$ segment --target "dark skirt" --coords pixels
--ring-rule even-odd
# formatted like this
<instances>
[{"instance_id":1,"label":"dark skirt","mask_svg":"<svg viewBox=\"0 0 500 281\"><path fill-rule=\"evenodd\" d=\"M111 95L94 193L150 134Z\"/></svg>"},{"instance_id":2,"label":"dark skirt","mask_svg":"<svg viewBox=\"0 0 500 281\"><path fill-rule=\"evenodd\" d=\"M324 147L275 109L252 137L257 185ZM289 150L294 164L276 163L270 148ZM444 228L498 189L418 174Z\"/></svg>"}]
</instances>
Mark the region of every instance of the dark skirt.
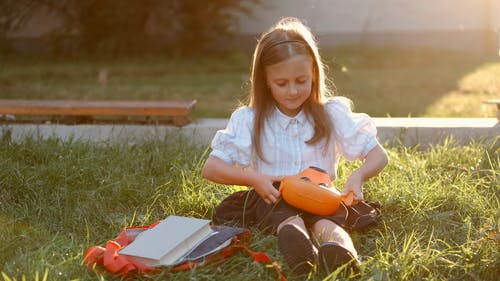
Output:
<instances>
[{"instance_id":1,"label":"dark skirt","mask_svg":"<svg viewBox=\"0 0 500 281\"><path fill-rule=\"evenodd\" d=\"M256 227L263 231L271 233L275 233L278 225L286 219L293 216L299 216L304 220L306 227L309 227L321 219L328 219L339 225L348 231L359 230L364 229L380 221L380 205L377 203L371 203L361 202L352 206L347 206L342 203L335 213L327 216L317 215L306 212L290 205L281 198L274 204L268 204L252 189L233 193L223 200L214 210L213 220L215 224L222 224L243 227Z\"/></svg>"}]
</instances>

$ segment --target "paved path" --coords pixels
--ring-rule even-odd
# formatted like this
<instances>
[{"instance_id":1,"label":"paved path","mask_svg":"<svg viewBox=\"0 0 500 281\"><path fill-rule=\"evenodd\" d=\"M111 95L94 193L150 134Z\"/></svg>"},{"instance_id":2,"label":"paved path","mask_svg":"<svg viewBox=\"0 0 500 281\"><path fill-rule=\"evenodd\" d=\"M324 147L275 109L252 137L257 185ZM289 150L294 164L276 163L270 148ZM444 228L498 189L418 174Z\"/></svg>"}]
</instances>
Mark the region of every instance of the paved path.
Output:
<instances>
[{"instance_id":1,"label":"paved path","mask_svg":"<svg viewBox=\"0 0 500 281\"><path fill-rule=\"evenodd\" d=\"M140 140L174 138L180 137L198 144L205 146L209 144L216 131L225 127L228 119L200 119L184 127L180 128L170 126L132 125L93 125L17 124L1 125L0 137L8 132L14 141L19 141L28 136L32 136L44 138L55 137L65 140L71 139L88 141L118 141L139 142ZM500 136L500 125L495 118L373 118L377 126L380 141L390 146L402 144L409 146L418 145L425 147L434 144L442 143L445 139L451 136L460 143L465 144L473 140L477 141L485 139L491 140L496 139Z\"/></svg>"}]
</instances>

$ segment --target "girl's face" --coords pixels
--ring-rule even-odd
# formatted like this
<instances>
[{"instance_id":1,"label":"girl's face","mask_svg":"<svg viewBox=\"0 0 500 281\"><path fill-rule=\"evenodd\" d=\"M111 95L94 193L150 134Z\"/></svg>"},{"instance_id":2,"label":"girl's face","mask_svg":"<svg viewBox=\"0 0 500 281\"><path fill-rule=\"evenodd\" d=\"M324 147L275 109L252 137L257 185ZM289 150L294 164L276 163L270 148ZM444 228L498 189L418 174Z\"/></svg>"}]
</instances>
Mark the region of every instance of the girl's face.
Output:
<instances>
[{"instance_id":1,"label":"girl's face","mask_svg":"<svg viewBox=\"0 0 500 281\"><path fill-rule=\"evenodd\" d=\"M302 108L302 106L311 94L313 73L313 63L310 57L305 55L295 55L285 61L272 65L266 67L266 79L268 85L280 111L288 116L292 117L298 114Z\"/></svg>"}]
</instances>

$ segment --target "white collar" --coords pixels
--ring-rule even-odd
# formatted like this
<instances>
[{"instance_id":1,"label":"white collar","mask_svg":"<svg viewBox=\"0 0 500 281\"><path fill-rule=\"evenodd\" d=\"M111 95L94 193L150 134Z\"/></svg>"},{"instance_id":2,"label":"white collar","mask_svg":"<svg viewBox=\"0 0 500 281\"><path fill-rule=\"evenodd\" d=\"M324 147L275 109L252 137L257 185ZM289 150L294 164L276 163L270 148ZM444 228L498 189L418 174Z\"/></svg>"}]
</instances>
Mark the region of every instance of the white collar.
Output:
<instances>
[{"instance_id":1,"label":"white collar","mask_svg":"<svg viewBox=\"0 0 500 281\"><path fill-rule=\"evenodd\" d=\"M276 106L272 114L272 118L276 120L281 127L286 130L290 124L297 123L303 123L307 121L306 115L303 109L296 115L293 117L283 114Z\"/></svg>"}]
</instances>

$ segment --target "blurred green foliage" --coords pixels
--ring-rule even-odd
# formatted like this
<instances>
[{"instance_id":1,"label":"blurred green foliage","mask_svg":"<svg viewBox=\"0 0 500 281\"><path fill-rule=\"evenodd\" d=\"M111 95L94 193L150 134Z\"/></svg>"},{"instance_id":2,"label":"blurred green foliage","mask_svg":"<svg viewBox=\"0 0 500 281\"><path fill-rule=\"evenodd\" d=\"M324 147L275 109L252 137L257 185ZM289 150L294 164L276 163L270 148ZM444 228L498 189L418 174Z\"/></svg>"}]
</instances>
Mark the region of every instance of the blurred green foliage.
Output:
<instances>
[{"instance_id":1,"label":"blurred green foliage","mask_svg":"<svg viewBox=\"0 0 500 281\"><path fill-rule=\"evenodd\" d=\"M23 27L32 17L50 14L56 20L63 22L51 31L44 35L44 42L52 52L59 55L66 53L77 54L83 52L89 54L126 55L131 54L140 54L146 51L171 52L182 54L193 54L202 52L222 36L230 37L235 30L234 26L237 22L238 13L250 14L249 4L256 4L261 0L213 0L209 1L185 0L132 0L128 1L112 0L6 0L0 2L0 39L7 33ZM4 47L9 43L4 41Z\"/></svg>"}]
</instances>

